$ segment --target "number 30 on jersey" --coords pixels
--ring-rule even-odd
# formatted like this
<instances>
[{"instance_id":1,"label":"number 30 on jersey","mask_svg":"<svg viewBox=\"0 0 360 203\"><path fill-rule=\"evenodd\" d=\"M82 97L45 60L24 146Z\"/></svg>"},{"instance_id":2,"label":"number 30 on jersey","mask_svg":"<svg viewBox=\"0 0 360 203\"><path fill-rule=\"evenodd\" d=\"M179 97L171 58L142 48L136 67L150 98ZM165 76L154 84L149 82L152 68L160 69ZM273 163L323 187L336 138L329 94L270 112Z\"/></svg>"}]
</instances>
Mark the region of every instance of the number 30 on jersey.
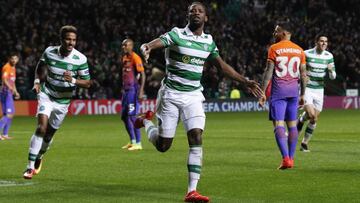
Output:
<instances>
[{"instance_id":1,"label":"number 30 on jersey","mask_svg":"<svg viewBox=\"0 0 360 203\"><path fill-rule=\"evenodd\" d=\"M289 74L292 78L296 78L299 77L299 70L300 62L300 58L295 56L289 58L288 56L280 56L276 57L276 62L277 66L275 68L275 72L277 76L281 78L286 76L289 72Z\"/></svg>"}]
</instances>

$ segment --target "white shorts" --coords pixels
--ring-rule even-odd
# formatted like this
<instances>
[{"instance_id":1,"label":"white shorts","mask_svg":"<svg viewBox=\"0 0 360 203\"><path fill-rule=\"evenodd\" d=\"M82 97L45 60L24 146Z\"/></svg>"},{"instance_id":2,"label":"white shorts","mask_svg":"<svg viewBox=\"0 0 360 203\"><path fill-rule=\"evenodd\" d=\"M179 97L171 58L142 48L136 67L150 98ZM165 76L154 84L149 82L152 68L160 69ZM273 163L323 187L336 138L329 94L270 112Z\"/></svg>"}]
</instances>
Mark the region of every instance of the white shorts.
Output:
<instances>
[{"instance_id":1,"label":"white shorts","mask_svg":"<svg viewBox=\"0 0 360 203\"><path fill-rule=\"evenodd\" d=\"M164 85L159 89L157 100L156 108L157 108L156 116L158 120L159 136L167 138L172 138L175 136L177 125L180 118L184 125L185 131L187 132L194 128L198 128L204 130L205 124L205 115L202 103L205 99L201 91L191 92L182 92L170 89Z\"/></svg>"},{"instance_id":2,"label":"white shorts","mask_svg":"<svg viewBox=\"0 0 360 203\"><path fill-rule=\"evenodd\" d=\"M63 121L68 111L69 104L61 104L51 100L48 95L42 92L41 91L38 95L38 101L37 114L35 115L43 114L47 116L48 116L50 126L55 129L59 129L59 128Z\"/></svg>"},{"instance_id":3,"label":"white shorts","mask_svg":"<svg viewBox=\"0 0 360 203\"><path fill-rule=\"evenodd\" d=\"M304 99L305 97L305 105L310 105L314 106L315 109L320 112L322 111L324 98L324 89L315 89L306 87L305 92Z\"/></svg>"}]
</instances>

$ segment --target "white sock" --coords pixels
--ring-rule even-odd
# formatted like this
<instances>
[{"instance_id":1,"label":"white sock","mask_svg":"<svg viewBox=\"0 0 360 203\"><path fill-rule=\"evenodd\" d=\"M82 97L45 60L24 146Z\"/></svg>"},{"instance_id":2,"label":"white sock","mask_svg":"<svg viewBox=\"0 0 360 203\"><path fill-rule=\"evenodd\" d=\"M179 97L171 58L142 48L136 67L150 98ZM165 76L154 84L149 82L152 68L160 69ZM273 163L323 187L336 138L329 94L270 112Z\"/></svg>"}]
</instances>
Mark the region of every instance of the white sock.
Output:
<instances>
[{"instance_id":1,"label":"white sock","mask_svg":"<svg viewBox=\"0 0 360 203\"><path fill-rule=\"evenodd\" d=\"M34 169L34 164L37 156L41 148L43 141L43 137L38 136L34 134L31 138L30 143L29 153L29 157L28 158L29 162L27 166L27 168L28 168Z\"/></svg>"},{"instance_id":2,"label":"white sock","mask_svg":"<svg viewBox=\"0 0 360 203\"><path fill-rule=\"evenodd\" d=\"M313 134L313 132L316 127L316 123L314 124L312 124L309 122L305 131L304 137L302 142L306 144L308 144L308 143L310 140Z\"/></svg>"},{"instance_id":3,"label":"white sock","mask_svg":"<svg viewBox=\"0 0 360 203\"><path fill-rule=\"evenodd\" d=\"M201 169L202 165L202 147L200 146L190 146L188 157L188 164L187 162L188 170L188 192L190 192L194 190L196 190L197 184L200 178Z\"/></svg>"},{"instance_id":4,"label":"white sock","mask_svg":"<svg viewBox=\"0 0 360 203\"><path fill-rule=\"evenodd\" d=\"M156 128L152 121L145 119L142 121L144 122L145 130L147 134L149 140L156 148L156 144L159 136L158 133L158 128Z\"/></svg>"}]
</instances>

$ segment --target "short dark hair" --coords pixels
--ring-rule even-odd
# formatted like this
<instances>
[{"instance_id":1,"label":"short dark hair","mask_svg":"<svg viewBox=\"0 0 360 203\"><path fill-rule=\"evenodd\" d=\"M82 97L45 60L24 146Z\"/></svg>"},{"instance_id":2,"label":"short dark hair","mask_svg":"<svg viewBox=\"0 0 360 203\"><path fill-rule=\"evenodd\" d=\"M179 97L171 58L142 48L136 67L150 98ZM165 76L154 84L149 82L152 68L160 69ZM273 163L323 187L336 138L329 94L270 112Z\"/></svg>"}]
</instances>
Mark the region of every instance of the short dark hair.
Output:
<instances>
[{"instance_id":1,"label":"short dark hair","mask_svg":"<svg viewBox=\"0 0 360 203\"><path fill-rule=\"evenodd\" d=\"M71 32L76 34L77 36L77 28L75 26L69 25L64 25L66 26L62 26L60 30L60 38L63 39L65 38L66 33Z\"/></svg>"},{"instance_id":2,"label":"short dark hair","mask_svg":"<svg viewBox=\"0 0 360 203\"><path fill-rule=\"evenodd\" d=\"M277 25L283 29L284 30L290 32L288 33L293 33L293 26L289 19L284 19L277 21Z\"/></svg>"},{"instance_id":3,"label":"short dark hair","mask_svg":"<svg viewBox=\"0 0 360 203\"><path fill-rule=\"evenodd\" d=\"M328 36L327 35L323 33L320 33L316 35L315 38L315 42L318 42L320 38L320 37L324 37L328 38Z\"/></svg>"},{"instance_id":4,"label":"short dark hair","mask_svg":"<svg viewBox=\"0 0 360 203\"><path fill-rule=\"evenodd\" d=\"M14 56L20 57L18 56L20 55L16 52L10 52L10 55L9 53L8 58L10 58Z\"/></svg>"},{"instance_id":5,"label":"short dark hair","mask_svg":"<svg viewBox=\"0 0 360 203\"><path fill-rule=\"evenodd\" d=\"M195 1L191 3L188 7L188 11L189 11L191 6L196 5L200 5L204 8L205 12L206 15L207 13L207 6L203 3L199 1Z\"/></svg>"}]
</instances>

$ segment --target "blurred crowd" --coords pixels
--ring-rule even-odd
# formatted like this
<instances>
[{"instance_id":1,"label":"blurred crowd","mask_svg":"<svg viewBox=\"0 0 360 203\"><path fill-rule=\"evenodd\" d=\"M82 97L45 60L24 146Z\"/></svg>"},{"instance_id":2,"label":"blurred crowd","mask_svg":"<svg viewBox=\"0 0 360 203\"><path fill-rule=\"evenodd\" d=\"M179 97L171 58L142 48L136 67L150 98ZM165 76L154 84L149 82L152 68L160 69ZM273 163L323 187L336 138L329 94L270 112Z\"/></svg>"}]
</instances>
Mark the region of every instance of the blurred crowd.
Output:
<instances>
[{"instance_id":1,"label":"blurred crowd","mask_svg":"<svg viewBox=\"0 0 360 203\"><path fill-rule=\"evenodd\" d=\"M6 61L8 54L15 51L20 53L20 61L17 67L17 87L23 99L34 99L35 97L31 91L36 63L47 46L60 44L58 33L61 26L67 24L75 25L78 29L78 36L77 49L87 56L92 80L92 87L88 90L78 89L73 98L90 99L121 98L121 65L119 61L122 40L130 36L135 42L135 49L137 53L141 43L147 42L170 30L174 26L182 27L186 26L186 9L191 1L163 0L154 1L142 0L133 1L129 0L86 0L68 1L54 0L50 1L42 0L5 0L0 2L0 14L2 21L0 25L0 57L3 65ZM208 8L209 21L205 28L205 32L212 34L224 60L231 65L240 73L251 79L260 81L265 65L267 50L271 40L276 19L287 16L296 28L292 39L305 49L313 48L315 35L321 31L330 37L329 50L334 54L338 79L327 84L326 94L339 95L344 94L344 89L353 88L359 89L360 67L360 53L359 40L360 28L358 11L360 7L356 0L343 1L319 0L211 0L204 1ZM228 98L232 89L241 89L241 85L226 79L215 67L209 67L204 73L203 81L204 93L207 98ZM148 98L155 98L165 67L163 51L156 51L152 54L150 62L145 65L147 78L145 88L145 93ZM241 96L246 96L245 92L241 92Z\"/></svg>"}]
</instances>

